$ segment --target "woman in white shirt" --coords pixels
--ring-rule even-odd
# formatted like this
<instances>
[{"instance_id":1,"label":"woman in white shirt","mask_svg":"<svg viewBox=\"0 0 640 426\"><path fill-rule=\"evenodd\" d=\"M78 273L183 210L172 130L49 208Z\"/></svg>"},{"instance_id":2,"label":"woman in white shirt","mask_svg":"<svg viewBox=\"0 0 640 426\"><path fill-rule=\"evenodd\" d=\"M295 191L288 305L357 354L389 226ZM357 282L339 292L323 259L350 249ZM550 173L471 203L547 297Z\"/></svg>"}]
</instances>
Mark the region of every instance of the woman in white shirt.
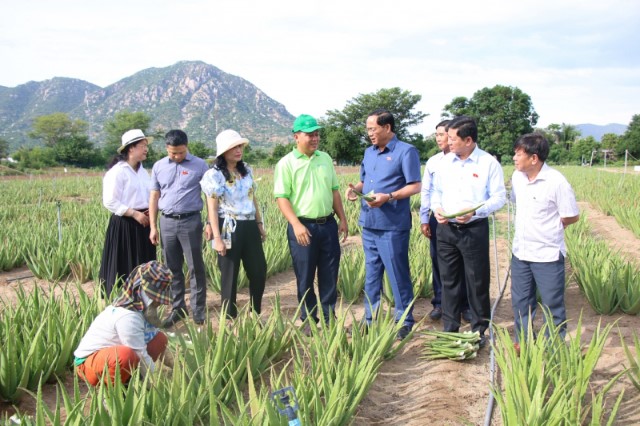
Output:
<instances>
[{"instance_id":1,"label":"woman in white shirt","mask_svg":"<svg viewBox=\"0 0 640 426\"><path fill-rule=\"evenodd\" d=\"M124 280L136 266L156 259L156 247L151 244L149 237L150 230L148 212L151 182L149 175L142 165L147 156L149 140L140 129L132 129L122 135L122 145L118 150L118 154L111 163L103 180L103 204L112 214L108 224L99 276L104 296L109 298L118 280Z\"/></svg>"}]
</instances>

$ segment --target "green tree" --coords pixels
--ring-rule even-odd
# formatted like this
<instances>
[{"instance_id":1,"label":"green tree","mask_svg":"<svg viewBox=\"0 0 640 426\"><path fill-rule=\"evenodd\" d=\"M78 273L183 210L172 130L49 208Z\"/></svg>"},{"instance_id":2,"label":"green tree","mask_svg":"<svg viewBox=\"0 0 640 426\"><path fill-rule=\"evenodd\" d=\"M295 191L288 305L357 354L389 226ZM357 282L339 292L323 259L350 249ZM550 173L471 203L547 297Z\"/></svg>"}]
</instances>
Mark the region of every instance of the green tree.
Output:
<instances>
[{"instance_id":1,"label":"green tree","mask_svg":"<svg viewBox=\"0 0 640 426\"><path fill-rule=\"evenodd\" d=\"M269 165L269 154L264 148L260 147L255 149L249 145L244 149L243 160L244 161L254 167L264 167Z\"/></svg>"},{"instance_id":2,"label":"green tree","mask_svg":"<svg viewBox=\"0 0 640 426\"><path fill-rule=\"evenodd\" d=\"M269 164L272 165L277 163L282 157L286 155L290 152L297 146L292 142L288 144L277 144L274 148L269 159Z\"/></svg>"},{"instance_id":3,"label":"green tree","mask_svg":"<svg viewBox=\"0 0 640 426\"><path fill-rule=\"evenodd\" d=\"M620 156L624 156L625 150L628 150L630 155L637 159L640 158L640 114L635 114L632 118L625 132L621 137L618 146L618 150L617 154Z\"/></svg>"},{"instance_id":4,"label":"green tree","mask_svg":"<svg viewBox=\"0 0 640 426\"><path fill-rule=\"evenodd\" d=\"M71 165L79 167L92 167L98 165L100 162L100 153L94 149L93 143L89 140L87 135L76 135L58 141L53 149L54 151L56 161L61 164L66 165Z\"/></svg>"},{"instance_id":5,"label":"green tree","mask_svg":"<svg viewBox=\"0 0 640 426\"><path fill-rule=\"evenodd\" d=\"M495 155L499 158L503 157L510 158L513 144L518 137L526 133L532 132L539 116L535 111L530 96L515 87L497 85L492 88L484 88L478 91L469 99L462 97L457 97L443 108L443 117L450 118L461 115L467 115L476 119L478 126L478 142L482 149Z\"/></svg>"},{"instance_id":6,"label":"green tree","mask_svg":"<svg viewBox=\"0 0 640 426\"><path fill-rule=\"evenodd\" d=\"M41 116L35 118L32 127L32 131L28 133L29 137L36 139L42 140L47 147L55 147L57 143L63 140L80 136L85 135L88 128L88 123L81 120L71 120L66 113L55 113Z\"/></svg>"},{"instance_id":7,"label":"green tree","mask_svg":"<svg viewBox=\"0 0 640 426\"><path fill-rule=\"evenodd\" d=\"M554 124L550 124L547 128L548 133L553 135L553 140L549 140L550 143L555 143L561 145L565 150L570 150L573 143L574 143L580 138L581 134L580 130L578 130L576 126L569 124L564 123L560 124Z\"/></svg>"},{"instance_id":8,"label":"green tree","mask_svg":"<svg viewBox=\"0 0 640 426\"><path fill-rule=\"evenodd\" d=\"M141 129L147 136L162 137L162 135L148 135L147 130L152 120L150 116L143 112L138 112L122 111L115 114L113 119L106 122L104 126L106 137L104 144L103 151L106 159L116 154L117 150L121 145L121 136L127 131L133 129Z\"/></svg>"},{"instance_id":9,"label":"green tree","mask_svg":"<svg viewBox=\"0 0 640 426\"><path fill-rule=\"evenodd\" d=\"M199 141L189 142L188 146L189 152L195 156L199 157L203 159L206 159L212 154L213 150L205 145L204 143Z\"/></svg>"},{"instance_id":10,"label":"green tree","mask_svg":"<svg viewBox=\"0 0 640 426\"><path fill-rule=\"evenodd\" d=\"M362 157L362 147L360 141L355 134L349 132L343 128L329 125L321 129L321 138L320 149L326 152L341 165L349 164L353 164L354 160Z\"/></svg>"},{"instance_id":11,"label":"green tree","mask_svg":"<svg viewBox=\"0 0 640 426\"><path fill-rule=\"evenodd\" d=\"M381 89L376 92L367 94L361 94L347 102L346 106L341 110L328 110L324 121L325 127L324 134L326 149L332 149L335 153L334 159L340 162L352 163L361 161L364 148L368 145L365 124L368 115L373 111L379 108L388 109L395 117L395 132L399 139L411 142L416 136L410 133L409 129L421 123L427 115L419 111L414 111L415 105L421 100L421 96L396 87L387 89Z\"/></svg>"},{"instance_id":12,"label":"green tree","mask_svg":"<svg viewBox=\"0 0 640 426\"><path fill-rule=\"evenodd\" d=\"M578 139L572 146L570 152L570 159L574 162L590 161L592 151L598 151L599 146L595 139L591 136L587 136L589 137ZM598 162L599 156L596 154L594 154L594 163Z\"/></svg>"},{"instance_id":13,"label":"green tree","mask_svg":"<svg viewBox=\"0 0 640 426\"><path fill-rule=\"evenodd\" d=\"M4 139L0 138L0 158L5 158L9 156L9 142Z\"/></svg>"},{"instance_id":14,"label":"green tree","mask_svg":"<svg viewBox=\"0 0 640 426\"><path fill-rule=\"evenodd\" d=\"M21 148L12 156L19 164L21 168L40 169L56 165L55 154L53 148L47 147L36 147L32 148Z\"/></svg>"},{"instance_id":15,"label":"green tree","mask_svg":"<svg viewBox=\"0 0 640 426\"><path fill-rule=\"evenodd\" d=\"M619 136L613 133L607 133L602 136L601 141L601 148L604 149L612 150L617 153L617 146L620 140Z\"/></svg>"}]
</instances>

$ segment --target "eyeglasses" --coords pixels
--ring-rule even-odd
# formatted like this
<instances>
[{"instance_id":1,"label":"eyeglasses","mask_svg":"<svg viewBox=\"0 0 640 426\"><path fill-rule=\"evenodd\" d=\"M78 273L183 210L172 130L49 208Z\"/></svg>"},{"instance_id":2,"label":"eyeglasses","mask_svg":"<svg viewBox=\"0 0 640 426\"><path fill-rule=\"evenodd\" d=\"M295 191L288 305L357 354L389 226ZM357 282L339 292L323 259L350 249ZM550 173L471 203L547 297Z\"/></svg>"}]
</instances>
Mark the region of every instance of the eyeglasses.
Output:
<instances>
[{"instance_id":1,"label":"eyeglasses","mask_svg":"<svg viewBox=\"0 0 640 426\"><path fill-rule=\"evenodd\" d=\"M381 127L377 126L379 127L375 127L367 128L366 129L367 134L371 134L377 132Z\"/></svg>"}]
</instances>

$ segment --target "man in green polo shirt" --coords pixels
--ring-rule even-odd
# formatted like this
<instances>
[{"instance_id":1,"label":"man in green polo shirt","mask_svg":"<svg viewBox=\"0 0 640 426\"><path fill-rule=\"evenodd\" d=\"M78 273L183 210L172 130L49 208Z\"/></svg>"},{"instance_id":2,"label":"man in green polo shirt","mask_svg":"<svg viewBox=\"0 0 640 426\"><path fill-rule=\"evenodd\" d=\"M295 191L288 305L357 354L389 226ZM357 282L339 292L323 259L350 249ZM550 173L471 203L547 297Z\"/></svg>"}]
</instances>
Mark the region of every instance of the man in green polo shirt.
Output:
<instances>
[{"instance_id":1,"label":"man in green polo shirt","mask_svg":"<svg viewBox=\"0 0 640 426\"><path fill-rule=\"evenodd\" d=\"M312 116L303 114L295 120L292 131L296 142L296 148L282 158L276 166L274 176L274 193L278 206L288 222L287 233L294 271L296 276L298 300L302 304L301 317L303 323L309 316L318 323L318 301L313 285L317 270L318 282L318 294L324 320L328 323L333 314L337 297L337 282L340 258L340 234L343 242L348 234L348 226L341 199L337 177L331 157L327 154L318 150L320 126ZM334 213L338 215L340 223L335 222Z\"/></svg>"}]
</instances>

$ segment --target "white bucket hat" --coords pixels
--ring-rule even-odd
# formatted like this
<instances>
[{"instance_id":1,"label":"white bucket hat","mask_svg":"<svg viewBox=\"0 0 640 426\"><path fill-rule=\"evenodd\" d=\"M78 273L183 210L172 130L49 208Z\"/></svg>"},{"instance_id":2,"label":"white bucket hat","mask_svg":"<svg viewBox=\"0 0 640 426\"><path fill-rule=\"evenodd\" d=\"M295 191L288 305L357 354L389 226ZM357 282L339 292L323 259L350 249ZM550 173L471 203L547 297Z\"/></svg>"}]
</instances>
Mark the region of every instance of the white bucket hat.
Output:
<instances>
[{"instance_id":1,"label":"white bucket hat","mask_svg":"<svg viewBox=\"0 0 640 426\"><path fill-rule=\"evenodd\" d=\"M239 145L249 145L249 140L241 137L239 133L234 130L229 129L222 132L216 137L216 148L217 146L216 158L222 155L229 150Z\"/></svg>"},{"instance_id":2,"label":"white bucket hat","mask_svg":"<svg viewBox=\"0 0 640 426\"><path fill-rule=\"evenodd\" d=\"M128 131L123 134L121 139L123 144L118 148L117 152L120 153L124 150L125 147L129 145L144 139L150 143L151 139L145 136L141 129L133 129Z\"/></svg>"}]
</instances>

